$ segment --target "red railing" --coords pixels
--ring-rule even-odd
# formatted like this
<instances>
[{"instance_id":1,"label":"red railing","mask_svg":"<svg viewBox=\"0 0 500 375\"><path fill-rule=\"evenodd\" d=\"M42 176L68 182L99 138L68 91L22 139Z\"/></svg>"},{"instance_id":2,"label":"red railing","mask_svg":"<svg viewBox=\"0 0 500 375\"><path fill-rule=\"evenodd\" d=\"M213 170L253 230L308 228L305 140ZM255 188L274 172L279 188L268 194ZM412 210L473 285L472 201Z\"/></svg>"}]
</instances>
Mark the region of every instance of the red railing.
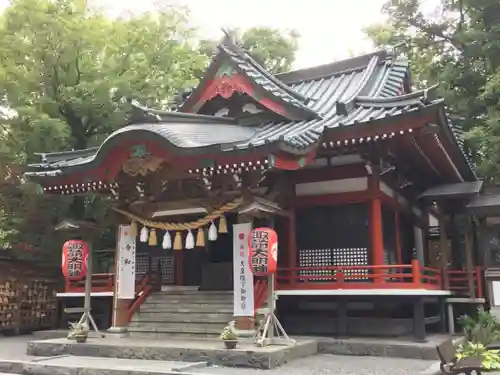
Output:
<instances>
[{"instance_id":1,"label":"red railing","mask_svg":"<svg viewBox=\"0 0 500 375\"><path fill-rule=\"evenodd\" d=\"M448 269L444 271L448 275L449 285L449 290L457 294L469 296L470 298L469 273L467 270L456 270ZM476 266L471 272L473 277L473 281L472 285L476 298L483 298L483 288L482 279L483 275L480 267Z\"/></svg>"},{"instance_id":2,"label":"red railing","mask_svg":"<svg viewBox=\"0 0 500 375\"><path fill-rule=\"evenodd\" d=\"M442 278L440 270L428 267L422 267L416 259L409 265L341 266L307 267L285 268L278 269L278 273L277 280L279 289L366 289L370 288L375 289L441 289Z\"/></svg>"},{"instance_id":3,"label":"red railing","mask_svg":"<svg viewBox=\"0 0 500 375\"><path fill-rule=\"evenodd\" d=\"M106 273L99 274L92 274L92 293L103 292L114 292L114 274ZM65 285L65 293L85 293L85 280L75 281L70 281L66 280Z\"/></svg>"},{"instance_id":4,"label":"red railing","mask_svg":"<svg viewBox=\"0 0 500 375\"><path fill-rule=\"evenodd\" d=\"M141 305L146 299L153 288L150 284L152 279L149 273L145 273L136 285L136 289L135 296L134 300L132 300L129 306L127 313L127 321L131 320L134 313L138 310Z\"/></svg>"}]
</instances>

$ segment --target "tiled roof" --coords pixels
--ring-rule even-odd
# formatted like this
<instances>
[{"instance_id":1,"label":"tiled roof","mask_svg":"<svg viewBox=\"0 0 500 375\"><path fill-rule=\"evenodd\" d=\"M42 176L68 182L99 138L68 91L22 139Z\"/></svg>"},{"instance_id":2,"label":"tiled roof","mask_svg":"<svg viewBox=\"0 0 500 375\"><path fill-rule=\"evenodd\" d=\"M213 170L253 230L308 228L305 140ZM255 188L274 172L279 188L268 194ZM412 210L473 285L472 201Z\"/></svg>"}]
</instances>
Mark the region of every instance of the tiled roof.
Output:
<instances>
[{"instance_id":1,"label":"tiled roof","mask_svg":"<svg viewBox=\"0 0 500 375\"><path fill-rule=\"evenodd\" d=\"M219 54L213 59L208 71L217 66L223 61L229 61L232 66L238 71L247 77L251 82L277 101L282 102L291 106L301 112L301 119L321 118L321 115L313 110L306 104L310 99L282 82L271 74L248 54L245 50L236 44L228 34L226 37L218 46ZM203 91L204 83L203 79L191 95L195 97L197 92ZM192 101L190 97L183 105L179 110L184 113L187 109L185 105L189 106Z\"/></svg>"},{"instance_id":2,"label":"tiled roof","mask_svg":"<svg viewBox=\"0 0 500 375\"><path fill-rule=\"evenodd\" d=\"M159 136L165 140L165 145L178 154L202 154L208 152L221 152L273 145L289 152L300 154L318 146L326 130L379 120L418 111L433 106L443 106L442 100L433 98L431 89L405 94L408 89L408 62L395 60L386 50L327 65L283 74L274 77L265 71L246 53L231 50L225 52L236 54L232 57L239 62L241 69L246 70L247 74L276 95L296 106L304 106L308 112L322 115L300 121L262 122L243 125L238 120L174 112L157 111L137 106L142 111L149 114L147 121L137 122L122 128L110 135L100 148L118 137L142 133ZM41 163L30 166L32 171L47 173L63 173L65 168L90 163L98 152L96 148L64 153L43 154ZM461 145L456 129L451 127L459 149Z\"/></svg>"}]
</instances>

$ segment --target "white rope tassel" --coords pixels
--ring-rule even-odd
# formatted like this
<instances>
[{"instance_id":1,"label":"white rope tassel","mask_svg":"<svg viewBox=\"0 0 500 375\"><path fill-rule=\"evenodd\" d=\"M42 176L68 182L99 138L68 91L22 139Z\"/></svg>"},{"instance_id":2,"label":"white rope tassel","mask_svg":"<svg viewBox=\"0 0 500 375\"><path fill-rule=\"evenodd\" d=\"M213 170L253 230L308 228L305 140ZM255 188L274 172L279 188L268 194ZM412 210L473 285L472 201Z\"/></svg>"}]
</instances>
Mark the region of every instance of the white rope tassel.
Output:
<instances>
[{"instance_id":1,"label":"white rope tassel","mask_svg":"<svg viewBox=\"0 0 500 375\"><path fill-rule=\"evenodd\" d=\"M162 244L162 248L165 249L171 249L172 247L172 241L171 237L169 233L169 231L166 231L163 238Z\"/></svg>"},{"instance_id":2,"label":"white rope tassel","mask_svg":"<svg viewBox=\"0 0 500 375\"><path fill-rule=\"evenodd\" d=\"M140 232L140 242L142 242L144 243L148 241L148 230L144 225Z\"/></svg>"},{"instance_id":3,"label":"white rope tassel","mask_svg":"<svg viewBox=\"0 0 500 375\"><path fill-rule=\"evenodd\" d=\"M187 235L186 240L185 248L188 249L193 249L195 246L195 241L194 236L191 230L189 230Z\"/></svg>"},{"instance_id":4,"label":"white rope tassel","mask_svg":"<svg viewBox=\"0 0 500 375\"><path fill-rule=\"evenodd\" d=\"M213 221L212 221L210 226L209 229L208 233L208 237L210 241L216 241L218 236L217 235L217 228L215 225Z\"/></svg>"}]
</instances>

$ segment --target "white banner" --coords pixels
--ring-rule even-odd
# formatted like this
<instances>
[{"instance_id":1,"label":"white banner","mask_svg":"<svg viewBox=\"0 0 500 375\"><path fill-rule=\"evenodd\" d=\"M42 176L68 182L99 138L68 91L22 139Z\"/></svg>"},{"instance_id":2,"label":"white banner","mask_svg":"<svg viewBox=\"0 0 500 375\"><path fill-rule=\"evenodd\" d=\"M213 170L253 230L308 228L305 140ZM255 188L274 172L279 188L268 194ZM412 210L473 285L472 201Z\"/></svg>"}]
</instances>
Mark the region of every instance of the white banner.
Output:
<instances>
[{"instance_id":1,"label":"white banner","mask_svg":"<svg viewBox=\"0 0 500 375\"><path fill-rule=\"evenodd\" d=\"M251 223L233 224L233 260L234 306L234 316L244 316L253 317L254 313L254 301L253 278L249 263L249 251L248 238L252 228Z\"/></svg>"},{"instance_id":2,"label":"white banner","mask_svg":"<svg viewBox=\"0 0 500 375\"><path fill-rule=\"evenodd\" d=\"M117 287L116 285L117 298L122 299L133 299L135 296L135 291L136 271L135 267L136 259L136 237L131 235L131 229L130 225L119 225L118 247L118 261L116 273L117 275L116 279Z\"/></svg>"}]
</instances>

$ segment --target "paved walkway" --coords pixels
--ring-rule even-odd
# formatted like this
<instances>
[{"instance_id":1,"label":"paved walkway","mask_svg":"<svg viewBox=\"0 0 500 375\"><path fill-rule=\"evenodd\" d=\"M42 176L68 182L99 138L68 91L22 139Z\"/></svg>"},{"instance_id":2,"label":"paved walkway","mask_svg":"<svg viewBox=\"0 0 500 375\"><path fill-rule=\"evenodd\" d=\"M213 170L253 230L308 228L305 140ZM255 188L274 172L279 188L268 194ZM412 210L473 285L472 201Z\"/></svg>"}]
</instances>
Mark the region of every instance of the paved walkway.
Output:
<instances>
[{"instance_id":1,"label":"paved walkway","mask_svg":"<svg viewBox=\"0 0 500 375\"><path fill-rule=\"evenodd\" d=\"M15 336L11 337L5 337L0 334L0 359L5 360L26 360L34 358L26 355L26 351L27 343L35 339L32 335Z\"/></svg>"}]
</instances>

